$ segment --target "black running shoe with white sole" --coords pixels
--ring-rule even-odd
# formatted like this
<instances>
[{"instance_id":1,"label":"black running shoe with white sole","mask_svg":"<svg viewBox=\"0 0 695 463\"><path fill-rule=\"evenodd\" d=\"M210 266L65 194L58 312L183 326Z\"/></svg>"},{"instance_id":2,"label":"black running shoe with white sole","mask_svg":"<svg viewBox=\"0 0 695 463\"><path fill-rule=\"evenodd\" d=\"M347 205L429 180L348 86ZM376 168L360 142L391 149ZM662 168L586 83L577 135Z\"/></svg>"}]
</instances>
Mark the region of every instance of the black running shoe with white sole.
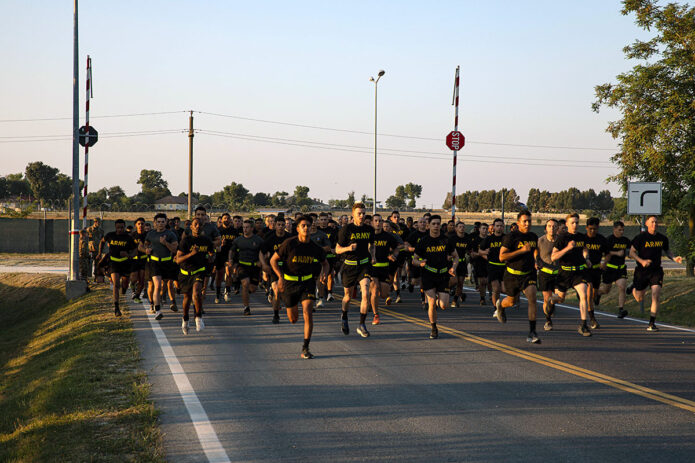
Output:
<instances>
[{"instance_id":1,"label":"black running shoe with white sole","mask_svg":"<svg viewBox=\"0 0 695 463\"><path fill-rule=\"evenodd\" d=\"M535 331L530 331L527 337L527 342L534 344L539 344L542 342Z\"/></svg>"},{"instance_id":2,"label":"black running shoe with white sole","mask_svg":"<svg viewBox=\"0 0 695 463\"><path fill-rule=\"evenodd\" d=\"M365 324L360 324L356 330L359 335L364 338L365 338L369 337L370 333L368 332Z\"/></svg>"},{"instance_id":3,"label":"black running shoe with white sole","mask_svg":"<svg viewBox=\"0 0 695 463\"><path fill-rule=\"evenodd\" d=\"M579 329L578 327L578 331L582 336L586 337L588 337L592 336L592 334L588 327L584 325L580 325Z\"/></svg>"},{"instance_id":4,"label":"black running shoe with white sole","mask_svg":"<svg viewBox=\"0 0 695 463\"><path fill-rule=\"evenodd\" d=\"M314 358L313 354L309 351L309 349L305 347L305 348L302 349L301 358L304 359L310 359Z\"/></svg>"}]
</instances>

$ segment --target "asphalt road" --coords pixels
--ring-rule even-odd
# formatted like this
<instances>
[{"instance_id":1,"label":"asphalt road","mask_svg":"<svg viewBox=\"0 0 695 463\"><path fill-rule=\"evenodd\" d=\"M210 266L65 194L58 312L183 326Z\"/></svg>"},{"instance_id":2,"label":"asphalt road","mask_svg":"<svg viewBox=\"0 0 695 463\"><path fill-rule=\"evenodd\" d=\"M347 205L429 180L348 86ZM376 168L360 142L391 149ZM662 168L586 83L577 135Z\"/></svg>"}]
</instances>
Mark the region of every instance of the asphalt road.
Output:
<instances>
[{"instance_id":1,"label":"asphalt road","mask_svg":"<svg viewBox=\"0 0 695 463\"><path fill-rule=\"evenodd\" d=\"M261 294L252 297L252 315L244 318L239 295L230 302L213 306L211 294L206 299L205 331L182 335L180 315L166 310L162 321L151 321L143 306L129 304L142 355L142 364L153 386L152 397L160 411L166 456L172 462L209 461L191 421L190 409L196 421L202 414L189 404L193 395L199 402L222 449L222 461L278 461L664 461L691 461L695 451L695 333L663 328L659 333L648 333L642 323L599 315L601 327L592 338L583 338L576 332L578 315L574 310L558 308L554 331L545 333L539 320L540 346L526 344L525 302L520 310L510 310L507 324L501 325L491 317L492 306L480 307L473 293L461 308L440 312L440 339L431 341L419 297L406 291L404 301L383 313L381 326L368 325L372 335L367 340L356 335L357 309L351 310L351 335L340 333L338 301L318 311L311 349L316 359L300 360L302 324L290 325L282 312L280 325L271 325L271 310ZM174 379L160 344L164 335L182 369ZM195 393L185 392L186 405L177 384L185 376ZM205 447L216 444L209 434L202 434ZM158 342L153 329L156 325L162 329Z\"/></svg>"}]
</instances>

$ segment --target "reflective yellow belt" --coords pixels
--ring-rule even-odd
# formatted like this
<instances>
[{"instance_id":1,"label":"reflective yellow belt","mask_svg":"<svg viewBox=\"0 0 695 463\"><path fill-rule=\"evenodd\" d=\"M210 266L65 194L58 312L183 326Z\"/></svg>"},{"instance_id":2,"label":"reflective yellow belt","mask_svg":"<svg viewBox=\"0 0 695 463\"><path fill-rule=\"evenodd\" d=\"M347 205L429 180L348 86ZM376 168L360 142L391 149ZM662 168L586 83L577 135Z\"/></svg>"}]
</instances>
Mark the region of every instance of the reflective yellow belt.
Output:
<instances>
[{"instance_id":1,"label":"reflective yellow belt","mask_svg":"<svg viewBox=\"0 0 695 463\"><path fill-rule=\"evenodd\" d=\"M507 264L499 262L495 262L489 261L488 263L493 265L500 266L504 266Z\"/></svg>"},{"instance_id":2,"label":"reflective yellow belt","mask_svg":"<svg viewBox=\"0 0 695 463\"><path fill-rule=\"evenodd\" d=\"M191 271L187 271L183 269L180 270L183 275L194 275L201 272L205 270L205 267L203 267L196 270Z\"/></svg>"},{"instance_id":3,"label":"reflective yellow belt","mask_svg":"<svg viewBox=\"0 0 695 463\"><path fill-rule=\"evenodd\" d=\"M240 264L248 266L251 266L256 265L254 263L250 262L243 261L239 261L239 265Z\"/></svg>"},{"instance_id":4,"label":"reflective yellow belt","mask_svg":"<svg viewBox=\"0 0 695 463\"><path fill-rule=\"evenodd\" d=\"M335 258L336 256L335 254L331 253L330 253L326 255L326 258Z\"/></svg>"},{"instance_id":5,"label":"reflective yellow belt","mask_svg":"<svg viewBox=\"0 0 695 463\"><path fill-rule=\"evenodd\" d=\"M123 257L119 258L111 256L110 255L110 260L116 262L121 262L125 261L129 259L129 257Z\"/></svg>"},{"instance_id":6,"label":"reflective yellow belt","mask_svg":"<svg viewBox=\"0 0 695 463\"><path fill-rule=\"evenodd\" d=\"M561 266L562 270L569 271L578 271L586 269L586 265L584 264L581 265L577 267L575 266Z\"/></svg>"},{"instance_id":7,"label":"reflective yellow belt","mask_svg":"<svg viewBox=\"0 0 695 463\"><path fill-rule=\"evenodd\" d=\"M385 267L389 266L389 262L378 262L371 265L374 267Z\"/></svg>"},{"instance_id":8,"label":"reflective yellow belt","mask_svg":"<svg viewBox=\"0 0 695 463\"><path fill-rule=\"evenodd\" d=\"M541 270L543 272L549 274L554 275L558 274L558 270L554 270L546 267L542 267Z\"/></svg>"},{"instance_id":9,"label":"reflective yellow belt","mask_svg":"<svg viewBox=\"0 0 695 463\"><path fill-rule=\"evenodd\" d=\"M314 276L312 274L301 276L295 276L284 274L283 273L283 277L285 280L292 281L305 281L310 279Z\"/></svg>"},{"instance_id":10,"label":"reflective yellow belt","mask_svg":"<svg viewBox=\"0 0 695 463\"><path fill-rule=\"evenodd\" d=\"M626 267L626 265L624 264L620 265L620 266L608 263L606 263L606 267L613 269L622 269Z\"/></svg>"},{"instance_id":11,"label":"reflective yellow belt","mask_svg":"<svg viewBox=\"0 0 695 463\"><path fill-rule=\"evenodd\" d=\"M444 268L438 269L425 265L424 268L429 271L433 273L439 274L441 273L442 274L448 272L449 268Z\"/></svg>"},{"instance_id":12,"label":"reflective yellow belt","mask_svg":"<svg viewBox=\"0 0 695 463\"><path fill-rule=\"evenodd\" d=\"M143 255L137 255L132 257L132 259L136 260L140 259L144 259L148 257L147 256L146 254L141 254Z\"/></svg>"},{"instance_id":13,"label":"reflective yellow belt","mask_svg":"<svg viewBox=\"0 0 695 463\"><path fill-rule=\"evenodd\" d=\"M347 265L360 265L365 264L369 262L369 258L365 258L359 261L360 262L353 260L346 260L343 262Z\"/></svg>"},{"instance_id":14,"label":"reflective yellow belt","mask_svg":"<svg viewBox=\"0 0 695 463\"><path fill-rule=\"evenodd\" d=\"M521 276L527 275L531 273L531 271L524 272L520 271L507 267L507 272L509 272L511 274Z\"/></svg>"},{"instance_id":15,"label":"reflective yellow belt","mask_svg":"<svg viewBox=\"0 0 695 463\"><path fill-rule=\"evenodd\" d=\"M172 260L172 256L165 257L161 258L156 256L150 255L149 258L150 260L157 261L168 261Z\"/></svg>"},{"instance_id":16,"label":"reflective yellow belt","mask_svg":"<svg viewBox=\"0 0 695 463\"><path fill-rule=\"evenodd\" d=\"M593 264L591 268L593 269L600 268L601 264Z\"/></svg>"}]
</instances>

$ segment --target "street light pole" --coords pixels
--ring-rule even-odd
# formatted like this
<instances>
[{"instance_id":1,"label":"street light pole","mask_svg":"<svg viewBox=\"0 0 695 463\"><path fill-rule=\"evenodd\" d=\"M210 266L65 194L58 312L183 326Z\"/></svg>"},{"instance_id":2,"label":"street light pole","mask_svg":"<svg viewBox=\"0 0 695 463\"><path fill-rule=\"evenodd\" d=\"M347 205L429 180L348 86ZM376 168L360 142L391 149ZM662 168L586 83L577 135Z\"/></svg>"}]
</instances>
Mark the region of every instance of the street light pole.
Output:
<instances>
[{"instance_id":1,"label":"street light pole","mask_svg":"<svg viewBox=\"0 0 695 463\"><path fill-rule=\"evenodd\" d=\"M373 202L373 215L377 214L376 213L377 201L377 96L378 82L385 73L384 69L378 72L377 78L371 77L370 81L374 82L375 86L374 114L374 179Z\"/></svg>"},{"instance_id":2,"label":"street light pole","mask_svg":"<svg viewBox=\"0 0 695 463\"><path fill-rule=\"evenodd\" d=\"M79 180L79 148L78 141L79 119L79 99L78 90L79 68L78 41L78 0L74 0L74 20L73 55L73 124L72 153L72 178L73 182L72 213L72 219L70 225L70 252L69 281L75 281L79 279L78 268L79 270L79 207L80 203Z\"/></svg>"}]
</instances>

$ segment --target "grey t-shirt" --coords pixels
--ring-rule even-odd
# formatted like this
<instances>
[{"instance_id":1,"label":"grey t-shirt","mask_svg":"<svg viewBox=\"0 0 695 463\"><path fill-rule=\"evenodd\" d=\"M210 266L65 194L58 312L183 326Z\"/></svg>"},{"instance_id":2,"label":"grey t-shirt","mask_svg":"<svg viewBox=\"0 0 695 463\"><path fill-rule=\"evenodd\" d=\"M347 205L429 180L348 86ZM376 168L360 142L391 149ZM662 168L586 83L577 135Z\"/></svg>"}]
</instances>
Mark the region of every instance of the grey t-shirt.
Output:
<instances>
[{"instance_id":1,"label":"grey t-shirt","mask_svg":"<svg viewBox=\"0 0 695 463\"><path fill-rule=\"evenodd\" d=\"M166 236L166 242L171 243L178 242L178 237L173 231L165 229L163 232L159 232L152 230L146 234L145 241L150 243L152 250L151 255L161 258L172 256L172 254L167 247L160 242L160 236Z\"/></svg>"},{"instance_id":2,"label":"grey t-shirt","mask_svg":"<svg viewBox=\"0 0 695 463\"><path fill-rule=\"evenodd\" d=\"M236 238L233 242L231 247L232 259L237 262L246 262L254 264L258 261L259 252L264 244L264 240L258 235L252 235L251 237L247 238L242 235Z\"/></svg>"},{"instance_id":3,"label":"grey t-shirt","mask_svg":"<svg viewBox=\"0 0 695 463\"><path fill-rule=\"evenodd\" d=\"M555 268L556 264L553 263L551 257L555 242L548 240L546 235L542 235L538 240L538 246L540 263L546 267Z\"/></svg>"}]
</instances>

